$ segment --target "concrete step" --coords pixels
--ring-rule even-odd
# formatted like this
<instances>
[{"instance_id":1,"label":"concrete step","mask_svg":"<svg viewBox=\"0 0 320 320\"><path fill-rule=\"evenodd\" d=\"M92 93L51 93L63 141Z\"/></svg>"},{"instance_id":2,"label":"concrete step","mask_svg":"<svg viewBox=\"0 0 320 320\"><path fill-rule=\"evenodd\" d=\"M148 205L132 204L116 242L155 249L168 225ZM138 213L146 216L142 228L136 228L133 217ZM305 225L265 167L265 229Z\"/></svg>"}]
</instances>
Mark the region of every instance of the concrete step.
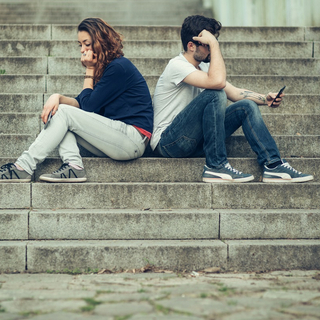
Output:
<instances>
[{"instance_id":1,"label":"concrete step","mask_svg":"<svg viewBox=\"0 0 320 320\"><path fill-rule=\"evenodd\" d=\"M84 157L83 159L87 177L89 182L106 182L110 183L123 182L202 182L202 170L205 163L205 158L185 158L181 159L175 158L149 157L144 157L128 162L115 161L109 158ZM314 175L316 182L320 182L320 158L293 158L287 157L286 160L295 168L300 171ZM237 158L231 157L229 161L231 165L240 171L253 174L256 182L262 181L262 171L255 158ZM39 165L34 175L34 181L39 182L39 177L41 174L53 172L61 166L61 161L59 157L49 157L43 163ZM16 158L9 157L5 158L0 158L0 163L3 164L16 161Z\"/></svg>"},{"instance_id":2,"label":"concrete step","mask_svg":"<svg viewBox=\"0 0 320 320\"><path fill-rule=\"evenodd\" d=\"M302 114L295 114L291 115L276 113L263 114L263 118L268 128L272 135L296 135L300 136L307 135L318 135L320 124L320 115ZM20 134L39 133L43 126L40 117L40 112L34 113L9 113L1 112L0 125L0 134ZM244 134L241 128L234 133L238 135Z\"/></svg>"},{"instance_id":3,"label":"concrete step","mask_svg":"<svg viewBox=\"0 0 320 320\"><path fill-rule=\"evenodd\" d=\"M219 40L224 41L285 41L320 41L320 27L223 27L220 33ZM76 40L77 32L77 26L80 21L78 21L74 24L51 24L0 24L0 40ZM162 26L143 25L135 26L114 25L115 29L124 35L125 40L152 40L156 39L161 40L180 40L180 30L181 24L175 26L170 26L166 25Z\"/></svg>"},{"instance_id":4,"label":"concrete step","mask_svg":"<svg viewBox=\"0 0 320 320\"><path fill-rule=\"evenodd\" d=\"M5 258L0 260L0 271L20 271L39 272L71 270L102 269L131 269L140 268L149 263L165 269L185 271L201 270L211 267L220 267L222 271L239 271L243 272L254 271L262 271L284 269L308 269L315 270L320 268L320 261L318 257L320 253L320 240L228 240L223 242L218 240L204 240L200 241L190 240L129 240L95 241L90 241L25 241L21 242L5 241L0 241L0 255Z\"/></svg>"},{"instance_id":5,"label":"concrete step","mask_svg":"<svg viewBox=\"0 0 320 320\"><path fill-rule=\"evenodd\" d=\"M264 41L256 42L220 41L221 52L225 58L231 57L254 58L311 58L320 58L318 47L314 47L313 42L307 42L303 41L299 42ZM22 56L29 57L46 56L65 57L67 51L67 57L80 57L80 53L77 41L74 37L74 41L66 40L0 40L0 57L17 57ZM176 56L182 49L181 40L133 40L131 41L124 41L124 53L126 57L156 57L168 58Z\"/></svg>"},{"instance_id":6,"label":"concrete step","mask_svg":"<svg viewBox=\"0 0 320 320\"><path fill-rule=\"evenodd\" d=\"M35 113L40 114L43 107L44 102L43 93L34 94L22 93L9 94L7 93L0 93L0 109L1 113L12 112L13 109L15 112L28 113Z\"/></svg>"},{"instance_id":7,"label":"concrete step","mask_svg":"<svg viewBox=\"0 0 320 320\"><path fill-rule=\"evenodd\" d=\"M228 75L272 75L317 76L320 72L320 59L278 59L274 58L270 59L250 58L226 58L225 61ZM39 57L35 58L27 57L0 57L0 62L1 70L4 70L6 75L30 74L74 75L83 74L85 70L81 64L79 58L45 57ZM140 71L144 75L149 75L160 76L169 61L169 58L129 58ZM271 64L273 67L269 68Z\"/></svg>"},{"instance_id":8,"label":"concrete step","mask_svg":"<svg viewBox=\"0 0 320 320\"><path fill-rule=\"evenodd\" d=\"M144 211L131 209L78 209L52 210L47 209L43 210L0 210L0 241L6 240L154 240L221 239L225 240L238 239L320 239L320 210L308 210L270 209L262 210L246 209L215 209L171 209L167 210L153 209Z\"/></svg>"},{"instance_id":9,"label":"concrete step","mask_svg":"<svg viewBox=\"0 0 320 320\"><path fill-rule=\"evenodd\" d=\"M121 182L180 182L202 182L202 170L205 163L205 158L185 158L181 159L175 158L149 157L144 157L131 161L123 162L119 161L115 161L109 158L84 157L83 160L86 171L88 182L114 183ZM286 158L287 161L296 169L305 173L313 174L316 182L320 182L320 158ZM229 158L230 165L243 172L253 174L256 182L262 181L262 171L255 158ZM58 169L61 165L61 161L59 157L49 157L41 164L37 168L34 175L34 181L39 182L39 177L41 174L50 173ZM0 158L0 164L15 162L16 158Z\"/></svg>"},{"instance_id":10,"label":"concrete step","mask_svg":"<svg viewBox=\"0 0 320 320\"><path fill-rule=\"evenodd\" d=\"M320 135L301 135L298 131L296 135L273 135L273 137L278 146L280 153L283 157L320 157ZM0 139L1 157L18 157L23 151L29 147L38 132L32 132L32 134L0 134ZM241 134L237 135L234 135L227 139L226 143L228 155L230 157L255 157L254 153L251 149L245 137ZM146 150L145 156L152 156L151 150ZM91 156L93 155L85 151L82 156ZM55 151L50 156L56 156L59 154Z\"/></svg>"},{"instance_id":11,"label":"concrete step","mask_svg":"<svg viewBox=\"0 0 320 320\"><path fill-rule=\"evenodd\" d=\"M292 114L268 113L262 115L263 118L268 128L272 135L296 135L300 136L307 135L318 135L320 124L320 115L302 114ZM0 134L20 134L39 133L43 126L40 117L40 113L9 113L1 112L0 125ZM241 128L234 134L239 135L244 134Z\"/></svg>"},{"instance_id":12,"label":"concrete step","mask_svg":"<svg viewBox=\"0 0 320 320\"><path fill-rule=\"evenodd\" d=\"M152 209L190 209L194 208L211 209L318 209L320 205L320 194L319 183L313 182L301 184L294 183L288 184L268 184L262 183L232 184L178 183L154 183L98 183L68 184L58 183L54 184L46 183L0 183L0 209L22 209L31 207L35 209L106 209L129 208L141 210Z\"/></svg>"},{"instance_id":13,"label":"concrete step","mask_svg":"<svg viewBox=\"0 0 320 320\"><path fill-rule=\"evenodd\" d=\"M260 109L263 114L271 114L275 113L288 114L314 114L316 115L320 113L320 95L296 94L287 94L282 102L281 107L276 109L268 108L265 106L260 106ZM50 94L44 94L40 93L36 94L20 94L0 93L0 112L9 113L13 110L16 112L29 113L36 113L40 116L44 102L49 98ZM75 92L68 95L74 98L79 93Z\"/></svg>"},{"instance_id":14,"label":"concrete step","mask_svg":"<svg viewBox=\"0 0 320 320\"><path fill-rule=\"evenodd\" d=\"M279 149L280 153L284 158L293 157L320 157L320 136L318 135L273 135L273 137ZM23 151L27 149L34 140L38 132L32 132L32 134L0 134L0 143L1 157L18 157ZM243 135L234 135L226 140L227 153L229 157L240 157L248 158L256 157ZM147 150L144 156L152 156L152 153ZM55 151L50 156L56 156L59 154ZM93 156L85 152L82 156Z\"/></svg>"},{"instance_id":15,"label":"concrete step","mask_svg":"<svg viewBox=\"0 0 320 320\"><path fill-rule=\"evenodd\" d=\"M2 1L0 4L0 20L7 23L64 23L67 21L71 23L78 23L84 18L91 16L98 16L106 20L112 24L116 23L133 24L161 24L165 22L168 24L181 24L184 17L189 14L204 13L211 15L211 11L203 9L201 0L180 0L179 3L166 0L156 1L126 0L128 1L100 1L82 2L67 2L57 1L49 3L47 2L37 2L11 3Z\"/></svg>"},{"instance_id":16,"label":"concrete step","mask_svg":"<svg viewBox=\"0 0 320 320\"><path fill-rule=\"evenodd\" d=\"M36 133L40 132L41 125L40 114L38 113L23 113L0 113L1 117L0 118L0 134L25 134Z\"/></svg>"},{"instance_id":17,"label":"concrete step","mask_svg":"<svg viewBox=\"0 0 320 320\"><path fill-rule=\"evenodd\" d=\"M63 92L66 94L72 94L76 92L80 92L83 84L83 75L0 75L0 86L2 89L3 93L50 93ZM237 87L249 88L251 90L262 93L266 93L270 91L277 92L282 86L286 85L287 87L285 93L288 94L307 94L317 95L319 92L317 84L319 80L320 76L303 76L299 77L291 76L234 76L232 75L227 77L227 80ZM153 93L158 80L158 76L145 76L151 95Z\"/></svg>"}]
</instances>

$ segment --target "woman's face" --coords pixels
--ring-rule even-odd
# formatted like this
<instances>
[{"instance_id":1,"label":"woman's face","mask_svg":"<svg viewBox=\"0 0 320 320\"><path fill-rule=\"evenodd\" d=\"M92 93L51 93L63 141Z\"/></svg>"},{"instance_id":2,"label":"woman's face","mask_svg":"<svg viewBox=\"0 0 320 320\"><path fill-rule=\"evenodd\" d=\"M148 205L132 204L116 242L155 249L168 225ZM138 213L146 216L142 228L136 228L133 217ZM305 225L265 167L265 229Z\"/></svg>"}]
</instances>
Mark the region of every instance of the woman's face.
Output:
<instances>
[{"instance_id":1,"label":"woman's face","mask_svg":"<svg viewBox=\"0 0 320 320\"><path fill-rule=\"evenodd\" d=\"M92 44L92 39L89 33L85 31L79 31L78 34L78 41L81 53L83 54L85 52L89 50L93 51Z\"/></svg>"}]
</instances>

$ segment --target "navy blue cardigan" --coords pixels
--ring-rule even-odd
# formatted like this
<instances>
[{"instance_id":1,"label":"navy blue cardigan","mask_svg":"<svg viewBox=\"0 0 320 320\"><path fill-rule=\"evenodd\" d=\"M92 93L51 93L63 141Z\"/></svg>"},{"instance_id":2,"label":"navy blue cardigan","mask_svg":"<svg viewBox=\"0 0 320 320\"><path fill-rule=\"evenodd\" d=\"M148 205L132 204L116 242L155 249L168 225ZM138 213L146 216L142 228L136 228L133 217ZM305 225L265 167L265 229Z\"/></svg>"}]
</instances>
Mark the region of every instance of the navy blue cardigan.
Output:
<instances>
[{"instance_id":1,"label":"navy blue cardigan","mask_svg":"<svg viewBox=\"0 0 320 320\"><path fill-rule=\"evenodd\" d=\"M95 86L93 90L88 88L83 90L76 98L79 104L81 109L89 112L93 112L114 120L119 120L127 124L139 127L151 133L153 130L153 110L151 96L145 80L136 67L127 58L120 56L107 65L100 80Z\"/></svg>"}]
</instances>

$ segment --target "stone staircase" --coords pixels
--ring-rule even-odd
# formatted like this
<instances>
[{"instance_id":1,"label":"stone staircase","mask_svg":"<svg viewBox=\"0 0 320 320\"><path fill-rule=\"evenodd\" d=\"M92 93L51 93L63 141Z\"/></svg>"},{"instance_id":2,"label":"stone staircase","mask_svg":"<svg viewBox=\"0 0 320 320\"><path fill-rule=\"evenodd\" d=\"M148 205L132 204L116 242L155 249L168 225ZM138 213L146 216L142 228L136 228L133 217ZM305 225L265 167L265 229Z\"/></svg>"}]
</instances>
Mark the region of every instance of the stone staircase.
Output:
<instances>
[{"instance_id":1,"label":"stone staircase","mask_svg":"<svg viewBox=\"0 0 320 320\"><path fill-rule=\"evenodd\" d=\"M156 158L149 149L141 159L125 162L96 158L85 154L84 160L89 182L82 184L51 184L38 182L39 175L55 170L61 163L56 152L40 166L34 176L34 182L26 184L0 184L0 271L25 271L38 272L80 269L122 269L138 268L150 263L163 268L186 270L198 270L215 266L228 271L259 271L279 269L320 269L320 129L320 97L319 93L320 51L320 28L223 28L219 41L228 71L228 80L237 86L261 92L276 91L286 84L286 96L281 107L276 110L261 106L264 118L279 147L281 153L296 169L316 175L314 182L302 184L264 184L260 182L261 173L254 156L240 129L227 142L230 163L238 169L255 174L255 181L247 184L207 184L200 182L204 158L176 159ZM75 25L8 25L0 25L0 132L0 164L12 162L31 144L41 129L40 113L45 100L54 92L75 96L82 88L84 70L80 65ZM158 78L169 59L180 52L179 27L149 26L119 26L115 28L125 36L124 55L133 61L145 77L152 94Z\"/></svg>"},{"instance_id":2,"label":"stone staircase","mask_svg":"<svg viewBox=\"0 0 320 320\"><path fill-rule=\"evenodd\" d=\"M77 24L86 17L99 17L104 19L112 25L118 24L135 25L180 25L185 17L191 14L199 14L212 15L212 11L203 7L203 0L181 0L177 1L163 0L84 0L0 0L0 23L55 24L65 24L67 20L71 24Z\"/></svg>"}]
</instances>

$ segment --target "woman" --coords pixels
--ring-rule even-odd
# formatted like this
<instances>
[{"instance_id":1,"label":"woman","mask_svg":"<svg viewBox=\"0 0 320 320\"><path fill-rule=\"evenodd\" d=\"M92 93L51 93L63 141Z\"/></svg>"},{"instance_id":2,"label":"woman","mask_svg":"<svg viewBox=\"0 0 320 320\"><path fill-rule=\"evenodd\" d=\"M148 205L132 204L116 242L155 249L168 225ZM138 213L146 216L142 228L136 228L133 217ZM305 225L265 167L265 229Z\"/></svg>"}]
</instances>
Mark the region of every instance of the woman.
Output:
<instances>
[{"instance_id":1,"label":"woman","mask_svg":"<svg viewBox=\"0 0 320 320\"><path fill-rule=\"evenodd\" d=\"M51 95L44 106L41 116L43 122L47 124L50 112L53 116L46 129L42 130L38 137L28 150L21 155L14 164L10 163L0 167L0 182L30 182L32 173L36 169L36 165L42 162L58 145L60 156L63 162L62 166L56 171L51 174L40 175L40 180L50 182L86 182L86 177L84 168L77 144L78 143L94 154L103 157L107 156L116 160L128 160L137 158L143 155L153 129L153 113L151 97L146 82L135 66L127 59L123 55L122 37L111 26L101 19L97 18L89 18L82 21L78 27L78 39L81 55L81 61L86 70L82 92L75 99L56 94Z\"/></svg>"}]
</instances>

